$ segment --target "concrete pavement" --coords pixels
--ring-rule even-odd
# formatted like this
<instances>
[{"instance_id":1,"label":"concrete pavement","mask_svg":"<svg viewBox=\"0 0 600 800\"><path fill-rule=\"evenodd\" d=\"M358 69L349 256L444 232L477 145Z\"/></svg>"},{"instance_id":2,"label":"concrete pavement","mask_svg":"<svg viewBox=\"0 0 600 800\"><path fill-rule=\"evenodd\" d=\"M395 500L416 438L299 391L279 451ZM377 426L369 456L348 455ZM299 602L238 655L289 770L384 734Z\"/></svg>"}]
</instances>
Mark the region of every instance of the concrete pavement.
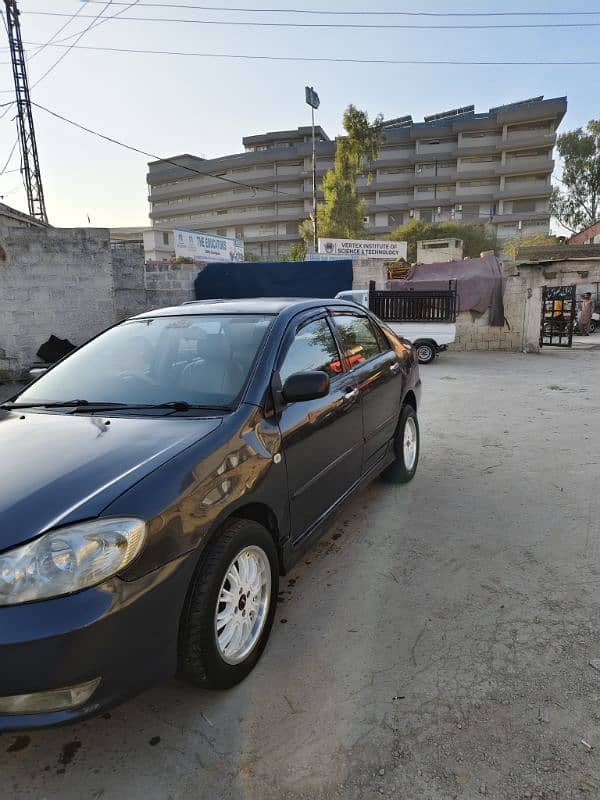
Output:
<instances>
[{"instance_id":1,"label":"concrete pavement","mask_svg":"<svg viewBox=\"0 0 600 800\"><path fill-rule=\"evenodd\" d=\"M0 737L0 771L4 796L19 799L188 800L282 800L391 797L403 800L495 799L500 800L557 800L600 796L600 671L589 664L600 657L600 512L598 436L600 432L600 351L547 351L537 357L497 353L446 353L423 371L422 459L416 480L404 488L375 483L349 505L328 532L282 584L283 595L269 647L255 672L240 686L226 694L205 693L171 681L88 723L49 731Z\"/></svg>"}]
</instances>

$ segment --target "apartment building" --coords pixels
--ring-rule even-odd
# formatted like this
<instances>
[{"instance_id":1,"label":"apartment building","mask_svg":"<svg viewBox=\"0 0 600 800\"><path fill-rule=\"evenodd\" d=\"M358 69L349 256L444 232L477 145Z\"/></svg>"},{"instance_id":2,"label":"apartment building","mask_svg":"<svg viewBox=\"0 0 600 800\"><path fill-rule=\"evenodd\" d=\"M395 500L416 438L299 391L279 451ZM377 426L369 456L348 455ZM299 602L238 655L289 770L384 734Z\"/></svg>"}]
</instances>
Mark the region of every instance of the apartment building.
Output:
<instances>
[{"instance_id":1,"label":"apartment building","mask_svg":"<svg viewBox=\"0 0 600 800\"><path fill-rule=\"evenodd\" d=\"M385 140L374 168L374 179L359 178L359 189L366 202L365 226L369 237L383 236L412 219L420 218L429 221L459 220L493 225L500 239L549 231L549 203L556 131L567 109L566 97L545 99L541 96L476 113L473 105L425 117L424 122L414 122L410 115L385 122ZM296 130L278 131L243 138L244 152L210 160L187 154L149 163L148 177L151 225L163 231L173 228L184 228L245 239L246 252L266 260L286 254L293 243L300 241L297 225L311 213L312 184L311 127L301 127ZM319 126L316 130L317 182L334 163L335 144Z\"/></svg>"}]
</instances>

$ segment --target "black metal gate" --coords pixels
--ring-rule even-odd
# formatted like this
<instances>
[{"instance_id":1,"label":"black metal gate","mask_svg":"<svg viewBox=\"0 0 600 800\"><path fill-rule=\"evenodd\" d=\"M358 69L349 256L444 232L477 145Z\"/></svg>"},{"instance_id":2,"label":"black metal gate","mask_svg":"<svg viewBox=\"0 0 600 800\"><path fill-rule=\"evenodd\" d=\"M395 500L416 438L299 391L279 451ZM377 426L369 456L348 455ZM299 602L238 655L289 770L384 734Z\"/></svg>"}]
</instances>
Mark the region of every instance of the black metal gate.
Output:
<instances>
[{"instance_id":1,"label":"black metal gate","mask_svg":"<svg viewBox=\"0 0 600 800\"><path fill-rule=\"evenodd\" d=\"M542 287L542 308L540 334L540 346L571 347L576 313L576 285L568 286Z\"/></svg>"}]
</instances>

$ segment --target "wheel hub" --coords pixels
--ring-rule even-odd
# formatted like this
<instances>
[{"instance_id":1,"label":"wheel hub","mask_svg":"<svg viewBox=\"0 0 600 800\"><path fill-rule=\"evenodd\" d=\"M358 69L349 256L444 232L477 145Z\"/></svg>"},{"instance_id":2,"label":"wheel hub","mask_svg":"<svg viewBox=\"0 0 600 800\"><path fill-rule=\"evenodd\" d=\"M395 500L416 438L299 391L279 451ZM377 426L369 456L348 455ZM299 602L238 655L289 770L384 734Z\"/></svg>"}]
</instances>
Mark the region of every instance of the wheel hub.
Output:
<instances>
[{"instance_id":1,"label":"wheel hub","mask_svg":"<svg viewBox=\"0 0 600 800\"><path fill-rule=\"evenodd\" d=\"M215 633L217 649L222 659L228 664L238 664L246 659L259 640L266 622L270 605L271 587L271 570L267 555L260 547L251 546L243 549L232 561L225 574L219 594L215 614Z\"/></svg>"},{"instance_id":2,"label":"wheel hub","mask_svg":"<svg viewBox=\"0 0 600 800\"><path fill-rule=\"evenodd\" d=\"M417 455L418 439L416 424L412 417L408 417L405 424L403 439L403 452L405 465L408 470L412 470L415 464Z\"/></svg>"}]
</instances>

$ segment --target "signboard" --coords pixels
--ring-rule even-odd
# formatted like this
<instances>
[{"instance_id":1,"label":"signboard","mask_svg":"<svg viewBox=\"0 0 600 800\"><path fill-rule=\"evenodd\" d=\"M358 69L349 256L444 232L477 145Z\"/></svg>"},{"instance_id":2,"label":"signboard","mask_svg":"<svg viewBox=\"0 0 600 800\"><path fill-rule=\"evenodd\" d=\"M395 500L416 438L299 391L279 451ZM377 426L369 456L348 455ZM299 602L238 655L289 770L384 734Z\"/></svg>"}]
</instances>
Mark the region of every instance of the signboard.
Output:
<instances>
[{"instance_id":1,"label":"signboard","mask_svg":"<svg viewBox=\"0 0 600 800\"><path fill-rule=\"evenodd\" d=\"M244 261L244 244L242 240L227 237L217 236L180 229L173 230L176 257L190 258L198 261L221 262Z\"/></svg>"},{"instance_id":2,"label":"signboard","mask_svg":"<svg viewBox=\"0 0 600 800\"><path fill-rule=\"evenodd\" d=\"M305 86L305 99L306 103L314 109L318 109L320 104L320 100L318 95L313 87Z\"/></svg>"},{"instance_id":3,"label":"signboard","mask_svg":"<svg viewBox=\"0 0 600 800\"><path fill-rule=\"evenodd\" d=\"M390 261L400 259L407 260L407 242L399 241L375 240L359 240L324 238L318 238L318 250L320 254L333 255L345 258L359 257L380 259Z\"/></svg>"}]
</instances>

